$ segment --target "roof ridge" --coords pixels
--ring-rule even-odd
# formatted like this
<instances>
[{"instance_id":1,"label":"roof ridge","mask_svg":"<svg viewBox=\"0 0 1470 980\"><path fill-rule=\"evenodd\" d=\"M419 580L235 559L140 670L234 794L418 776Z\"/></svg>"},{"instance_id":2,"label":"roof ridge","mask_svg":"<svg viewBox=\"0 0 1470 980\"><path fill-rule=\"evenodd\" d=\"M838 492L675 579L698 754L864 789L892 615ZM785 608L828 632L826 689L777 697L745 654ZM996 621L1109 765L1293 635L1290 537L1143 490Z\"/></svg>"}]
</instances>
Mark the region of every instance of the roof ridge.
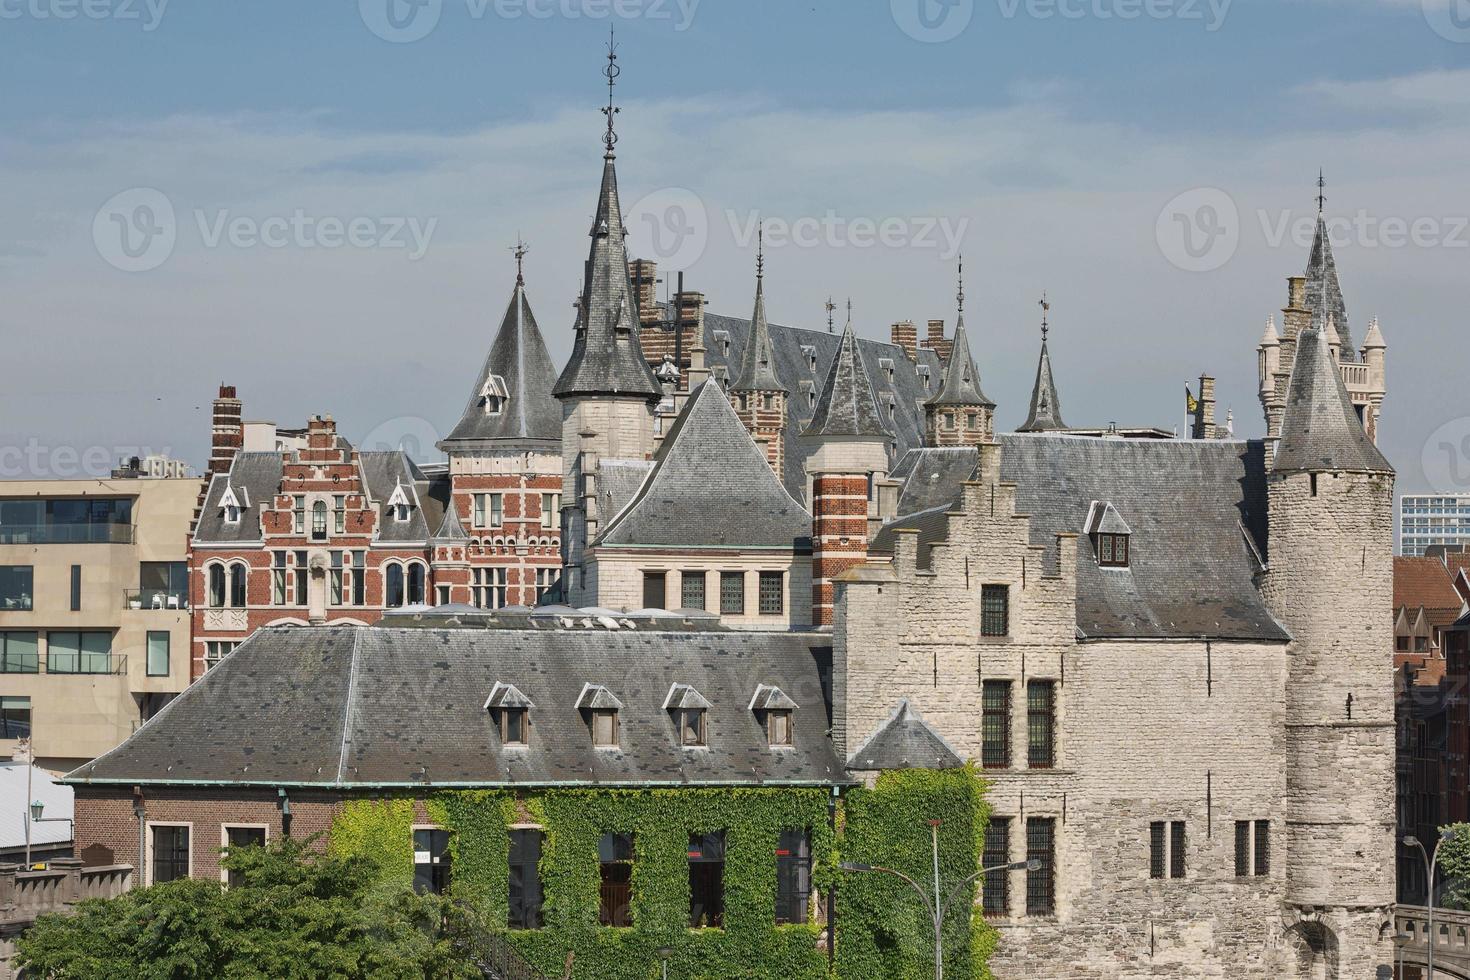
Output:
<instances>
[{"instance_id":1,"label":"roof ridge","mask_svg":"<svg viewBox=\"0 0 1470 980\"><path fill-rule=\"evenodd\" d=\"M344 778L354 710L358 671L358 665L362 632L366 627L353 627L353 644L349 669L348 689L344 701L343 718L339 754L339 763L336 781L339 785Z\"/></svg>"}]
</instances>

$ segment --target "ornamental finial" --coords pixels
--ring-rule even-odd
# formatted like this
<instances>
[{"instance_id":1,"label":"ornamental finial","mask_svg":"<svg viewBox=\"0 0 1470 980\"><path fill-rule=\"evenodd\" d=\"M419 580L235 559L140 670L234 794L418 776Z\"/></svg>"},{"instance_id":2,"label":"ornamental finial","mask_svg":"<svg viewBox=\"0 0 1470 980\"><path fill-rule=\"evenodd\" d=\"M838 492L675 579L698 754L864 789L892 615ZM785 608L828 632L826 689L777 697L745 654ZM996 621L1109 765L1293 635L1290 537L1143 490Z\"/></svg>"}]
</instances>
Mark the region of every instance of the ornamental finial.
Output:
<instances>
[{"instance_id":1,"label":"ornamental finial","mask_svg":"<svg viewBox=\"0 0 1470 980\"><path fill-rule=\"evenodd\" d=\"M1041 330L1043 343L1046 342L1049 330L1048 314L1051 307L1045 291L1043 291L1043 295L1039 302L1042 312Z\"/></svg>"},{"instance_id":2,"label":"ornamental finial","mask_svg":"<svg viewBox=\"0 0 1470 980\"><path fill-rule=\"evenodd\" d=\"M608 64L602 71L607 79L609 92L608 104L603 110L607 120L607 127L603 140L606 148L605 157L611 160L614 156L614 147L618 139L614 126L614 118L621 110L614 103L614 90L615 82L621 71L617 63L615 31L610 29L607 58Z\"/></svg>"},{"instance_id":3,"label":"ornamental finial","mask_svg":"<svg viewBox=\"0 0 1470 980\"><path fill-rule=\"evenodd\" d=\"M524 285L523 270L523 259L529 250L529 246L524 242L518 233L517 239L517 243L511 247L516 261L517 271L516 283L519 287Z\"/></svg>"},{"instance_id":4,"label":"ornamental finial","mask_svg":"<svg viewBox=\"0 0 1470 980\"><path fill-rule=\"evenodd\" d=\"M958 283L957 302L958 312L963 313L964 303L963 254L958 256L958 268L957 275Z\"/></svg>"},{"instance_id":5,"label":"ornamental finial","mask_svg":"<svg viewBox=\"0 0 1470 980\"><path fill-rule=\"evenodd\" d=\"M1317 183L1319 194L1318 192L1317 201L1319 208L1319 215L1323 213L1325 209L1325 178L1323 170L1319 167L1319 179Z\"/></svg>"}]
</instances>

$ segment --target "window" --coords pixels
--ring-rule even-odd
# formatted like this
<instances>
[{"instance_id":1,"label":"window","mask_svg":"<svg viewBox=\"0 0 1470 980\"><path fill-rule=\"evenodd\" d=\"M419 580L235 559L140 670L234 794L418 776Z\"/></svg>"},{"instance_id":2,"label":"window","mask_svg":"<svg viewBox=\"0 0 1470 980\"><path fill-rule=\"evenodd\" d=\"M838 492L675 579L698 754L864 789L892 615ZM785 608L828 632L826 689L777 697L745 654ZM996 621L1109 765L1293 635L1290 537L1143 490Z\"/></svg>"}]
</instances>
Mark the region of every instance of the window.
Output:
<instances>
[{"instance_id":1,"label":"window","mask_svg":"<svg viewBox=\"0 0 1470 980\"><path fill-rule=\"evenodd\" d=\"M426 595L425 568L423 564L415 562L407 565L407 602L411 605L424 605Z\"/></svg>"},{"instance_id":2,"label":"window","mask_svg":"<svg viewBox=\"0 0 1470 980\"><path fill-rule=\"evenodd\" d=\"M1009 872L1000 867L1009 863L1009 847L1010 819L993 817L987 823L984 838L982 867L1001 868L985 873L982 891L983 913L987 916L1005 916L1009 914Z\"/></svg>"},{"instance_id":3,"label":"window","mask_svg":"<svg viewBox=\"0 0 1470 980\"><path fill-rule=\"evenodd\" d=\"M0 632L0 673L37 673L39 665L38 648L38 633L33 631Z\"/></svg>"},{"instance_id":4,"label":"window","mask_svg":"<svg viewBox=\"0 0 1470 980\"><path fill-rule=\"evenodd\" d=\"M974 430L978 428L978 413L970 412L966 414L966 427L970 430Z\"/></svg>"},{"instance_id":5,"label":"window","mask_svg":"<svg viewBox=\"0 0 1470 980\"><path fill-rule=\"evenodd\" d=\"M988 769L1004 769L1010 766L1011 682L1003 680L987 680L983 682L982 705L982 766Z\"/></svg>"},{"instance_id":6,"label":"window","mask_svg":"<svg viewBox=\"0 0 1470 980\"><path fill-rule=\"evenodd\" d=\"M542 598L552 589L556 582L560 570L552 568L540 568L535 570L535 589L531 602L532 606L538 604Z\"/></svg>"},{"instance_id":7,"label":"window","mask_svg":"<svg viewBox=\"0 0 1470 980\"><path fill-rule=\"evenodd\" d=\"M359 606L365 605L366 599L366 551L353 551L352 600L353 604Z\"/></svg>"},{"instance_id":8,"label":"window","mask_svg":"<svg viewBox=\"0 0 1470 980\"><path fill-rule=\"evenodd\" d=\"M451 585L440 585L436 587L436 605L440 606L449 605L451 601Z\"/></svg>"},{"instance_id":9,"label":"window","mask_svg":"<svg viewBox=\"0 0 1470 980\"><path fill-rule=\"evenodd\" d=\"M29 697L0 697L0 738L10 739L21 738L29 738L31 734L31 702Z\"/></svg>"},{"instance_id":10,"label":"window","mask_svg":"<svg viewBox=\"0 0 1470 980\"><path fill-rule=\"evenodd\" d=\"M631 882L634 854L634 839L632 834L622 833L604 833L599 840L600 887L599 925L611 927L628 927L632 926L631 909Z\"/></svg>"},{"instance_id":11,"label":"window","mask_svg":"<svg viewBox=\"0 0 1470 980\"><path fill-rule=\"evenodd\" d=\"M95 543L128 543L132 541L132 499L86 498L33 498L0 500L0 544Z\"/></svg>"},{"instance_id":12,"label":"window","mask_svg":"<svg viewBox=\"0 0 1470 980\"><path fill-rule=\"evenodd\" d=\"M707 739L705 709L699 708L684 708L677 711L681 745L688 747L701 747L707 745Z\"/></svg>"},{"instance_id":13,"label":"window","mask_svg":"<svg viewBox=\"0 0 1470 980\"><path fill-rule=\"evenodd\" d=\"M188 608L189 574L186 562L145 561L139 563L139 597L142 608Z\"/></svg>"},{"instance_id":14,"label":"window","mask_svg":"<svg viewBox=\"0 0 1470 980\"><path fill-rule=\"evenodd\" d=\"M1033 916L1049 916L1055 914L1054 843L1054 819L1033 817L1026 820L1027 848L1027 862L1037 861L1038 865L1035 869L1027 868L1027 914Z\"/></svg>"},{"instance_id":15,"label":"window","mask_svg":"<svg viewBox=\"0 0 1470 980\"><path fill-rule=\"evenodd\" d=\"M791 746L793 742L792 715L791 710L770 710L766 712L766 723L769 745L774 746Z\"/></svg>"},{"instance_id":16,"label":"window","mask_svg":"<svg viewBox=\"0 0 1470 980\"><path fill-rule=\"evenodd\" d=\"M287 602L287 553L283 551L273 551L272 556L272 603L277 606L284 606Z\"/></svg>"},{"instance_id":17,"label":"window","mask_svg":"<svg viewBox=\"0 0 1470 980\"><path fill-rule=\"evenodd\" d=\"M481 403L487 415L494 416L502 413L509 399L508 392L503 377L498 375L490 375L481 389Z\"/></svg>"},{"instance_id":18,"label":"window","mask_svg":"<svg viewBox=\"0 0 1470 980\"><path fill-rule=\"evenodd\" d=\"M508 707L500 709L498 722L502 745L527 745L528 728L527 709L518 707Z\"/></svg>"},{"instance_id":19,"label":"window","mask_svg":"<svg viewBox=\"0 0 1470 980\"><path fill-rule=\"evenodd\" d=\"M0 565L0 611L28 611L33 609L33 566L6 566Z\"/></svg>"},{"instance_id":20,"label":"window","mask_svg":"<svg viewBox=\"0 0 1470 980\"><path fill-rule=\"evenodd\" d=\"M786 830L781 832L776 852L777 884L775 904L775 924L802 924L807 922L809 901L811 889L810 874L811 869L809 832L805 830Z\"/></svg>"},{"instance_id":21,"label":"window","mask_svg":"<svg viewBox=\"0 0 1470 980\"><path fill-rule=\"evenodd\" d=\"M70 568L70 611L81 611L82 566L73 564Z\"/></svg>"},{"instance_id":22,"label":"window","mask_svg":"<svg viewBox=\"0 0 1470 980\"><path fill-rule=\"evenodd\" d=\"M205 655L206 669L214 666L227 654L237 647L240 641L207 641Z\"/></svg>"},{"instance_id":23,"label":"window","mask_svg":"<svg viewBox=\"0 0 1470 980\"><path fill-rule=\"evenodd\" d=\"M726 615L742 615L744 611L744 572L720 572L720 613Z\"/></svg>"},{"instance_id":24,"label":"window","mask_svg":"<svg viewBox=\"0 0 1470 980\"><path fill-rule=\"evenodd\" d=\"M1414 652L1427 652L1428 648L1428 638L1424 636L1416 636L1414 639Z\"/></svg>"},{"instance_id":25,"label":"window","mask_svg":"<svg viewBox=\"0 0 1470 980\"><path fill-rule=\"evenodd\" d=\"M301 534L305 533L305 496L294 496L292 509L293 521L293 533L297 534Z\"/></svg>"},{"instance_id":26,"label":"window","mask_svg":"<svg viewBox=\"0 0 1470 980\"><path fill-rule=\"evenodd\" d=\"M472 572L472 585L471 592L472 602L476 607L484 609L500 609L506 604L507 594L507 571L503 568L474 568Z\"/></svg>"},{"instance_id":27,"label":"window","mask_svg":"<svg viewBox=\"0 0 1470 980\"><path fill-rule=\"evenodd\" d=\"M1170 826L1171 833L1170 854L1170 877L1178 879L1185 877L1186 863L1186 850L1185 823L1181 821L1173 821Z\"/></svg>"},{"instance_id":28,"label":"window","mask_svg":"<svg viewBox=\"0 0 1470 980\"><path fill-rule=\"evenodd\" d=\"M1185 877L1186 861L1186 840L1185 823L1181 821L1155 821L1150 823L1150 879L1164 879L1166 865L1169 878L1180 879ZM1240 840L1237 833L1237 848ZM1166 853L1166 831L1168 840ZM1237 849L1237 863L1240 856Z\"/></svg>"},{"instance_id":29,"label":"window","mask_svg":"<svg viewBox=\"0 0 1470 980\"><path fill-rule=\"evenodd\" d=\"M334 606L339 606L343 604L344 594L344 580L343 551L331 551L330 556L330 569L329 573L330 595L330 603Z\"/></svg>"},{"instance_id":30,"label":"window","mask_svg":"<svg viewBox=\"0 0 1470 980\"><path fill-rule=\"evenodd\" d=\"M472 527L483 528L488 526L487 519L487 510L488 494L473 494Z\"/></svg>"},{"instance_id":31,"label":"window","mask_svg":"<svg viewBox=\"0 0 1470 980\"><path fill-rule=\"evenodd\" d=\"M499 527L503 525L504 518L503 505L503 495L499 493L489 494L490 514L490 523L492 527Z\"/></svg>"},{"instance_id":32,"label":"window","mask_svg":"<svg viewBox=\"0 0 1470 980\"><path fill-rule=\"evenodd\" d=\"M543 529L555 529L559 527L560 494L554 493L542 493L541 498L541 525Z\"/></svg>"},{"instance_id":33,"label":"window","mask_svg":"<svg viewBox=\"0 0 1470 980\"><path fill-rule=\"evenodd\" d=\"M536 929L542 927L542 888L539 873L543 833L538 829L515 829L510 832L509 877L509 911L507 924L510 929Z\"/></svg>"},{"instance_id":34,"label":"window","mask_svg":"<svg viewBox=\"0 0 1470 980\"><path fill-rule=\"evenodd\" d=\"M154 884L188 878L190 871L190 827L177 825L161 826L151 826L152 840L152 871Z\"/></svg>"},{"instance_id":35,"label":"window","mask_svg":"<svg viewBox=\"0 0 1470 980\"><path fill-rule=\"evenodd\" d=\"M1270 871L1270 820L1256 820L1255 825L1255 875L1260 876L1268 876Z\"/></svg>"},{"instance_id":36,"label":"window","mask_svg":"<svg viewBox=\"0 0 1470 980\"><path fill-rule=\"evenodd\" d=\"M404 603L404 573L402 565L396 564L387 565L387 579L386 606L391 607L401 607Z\"/></svg>"},{"instance_id":37,"label":"window","mask_svg":"<svg viewBox=\"0 0 1470 980\"><path fill-rule=\"evenodd\" d=\"M294 579L295 589L294 604L300 606L306 606L308 602L308 552L298 550L295 554L295 572Z\"/></svg>"},{"instance_id":38,"label":"window","mask_svg":"<svg viewBox=\"0 0 1470 980\"><path fill-rule=\"evenodd\" d=\"M226 524L239 524L242 512L240 506L234 503L227 503L223 509L223 518Z\"/></svg>"},{"instance_id":39,"label":"window","mask_svg":"<svg viewBox=\"0 0 1470 980\"><path fill-rule=\"evenodd\" d=\"M1150 867L1149 874L1151 879L1161 879L1165 878L1166 858L1166 822L1160 821L1150 822Z\"/></svg>"},{"instance_id":40,"label":"window","mask_svg":"<svg viewBox=\"0 0 1470 980\"><path fill-rule=\"evenodd\" d=\"M325 541L327 537L327 521L328 509L325 501L317 500L312 507L312 520L311 541Z\"/></svg>"},{"instance_id":41,"label":"window","mask_svg":"<svg viewBox=\"0 0 1470 980\"><path fill-rule=\"evenodd\" d=\"M945 430L953 430L955 427L955 417L953 413L949 412L945 412L942 416Z\"/></svg>"},{"instance_id":42,"label":"window","mask_svg":"<svg viewBox=\"0 0 1470 980\"><path fill-rule=\"evenodd\" d=\"M1270 871L1270 820L1237 820L1235 824L1235 876L1240 877L1258 876L1263 877L1268 876Z\"/></svg>"},{"instance_id":43,"label":"window","mask_svg":"<svg viewBox=\"0 0 1470 980\"><path fill-rule=\"evenodd\" d=\"M100 631L48 631L47 636L47 673L96 674L110 673L112 664L111 649L112 636L110 632Z\"/></svg>"},{"instance_id":44,"label":"window","mask_svg":"<svg viewBox=\"0 0 1470 980\"><path fill-rule=\"evenodd\" d=\"M1103 567L1129 567L1129 536L1125 534L1112 534L1100 533L1095 535L1099 565Z\"/></svg>"},{"instance_id":45,"label":"window","mask_svg":"<svg viewBox=\"0 0 1470 980\"><path fill-rule=\"evenodd\" d=\"M1408 652L1409 648L1409 636L1400 635L1395 637L1395 649L1400 652Z\"/></svg>"},{"instance_id":46,"label":"window","mask_svg":"<svg viewBox=\"0 0 1470 980\"><path fill-rule=\"evenodd\" d=\"M619 747L619 734L618 715L615 709L599 709L593 711L591 715L591 728L594 747L611 748Z\"/></svg>"},{"instance_id":47,"label":"window","mask_svg":"<svg viewBox=\"0 0 1470 980\"><path fill-rule=\"evenodd\" d=\"M344 495L335 495L333 499L334 533L341 534L345 532L346 513L345 508L345 501L346 499Z\"/></svg>"},{"instance_id":48,"label":"window","mask_svg":"<svg viewBox=\"0 0 1470 980\"><path fill-rule=\"evenodd\" d=\"M784 611L784 573L779 571L761 571L759 575L758 610L761 615L781 615Z\"/></svg>"},{"instance_id":49,"label":"window","mask_svg":"<svg viewBox=\"0 0 1470 980\"><path fill-rule=\"evenodd\" d=\"M1008 636L1009 586L1001 584L986 584L982 586L981 605L981 635L991 637Z\"/></svg>"},{"instance_id":50,"label":"window","mask_svg":"<svg viewBox=\"0 0 1470 980\"><path fill-rule=\"evenodd\" d=\"M148 631L146 639L146 676L167 676L170 672L170 634L165 631Z\"/></svg>"},{"instance_id":51,"label":"window","mask_svg":"<svg viewBox=\"0 0 1470 980\"><path fill-rule=\"evenodd\" d=\"M661 571L651 572L646 570L643 574L643 607L650 609L665 609L665 593L666 573Z\"/></svg>"},{"instance_id":52,"label":"window","mask_svg":"<svg viewBox=\"0 0 1470 980\"><path fill-rule=\"evenodd\" d=\"M722 928L724 905L723 874L725 855L725 831L690 835L688 851L690 895L689 928Z\"/></svg>"},{"instance_id":53,"label":"window","mask_svg":"<svg viewBox=\"0 0 1470 980\"><path fill-rule=\"evenodd\" d=\"M214 608L221 608L225 605L226 583L226 573L223 565L215 564L208 567L208 597L209 605Z\"/></svg>"},{"instance_id":54,"label":"window","mask_svg":"<svg viewBox=\"0 0 1470 980\"><path fill-rule=\"evenodd\" d=\"M247 604L247 585L248 567L243 563L235 563L230 566L229 573L229 605L233 608L244 608Z\"/></svg>"},{"instance_id":55,"label":"window","mask_svg":"<svg viewBox=\"0 0 1470 980\"><path fill-rule=\"evenodd\" d=\"M266 840L266 832L265 827L228 826L225 829L225 846L228 854L236 849L254 846L264 847ZM230 869L227 873L226 882L228 887L235 887L244 883L244 876L238 870Z\"/></svg>"},{"instance_id":56,"label":"window","mask_svg":"<svg viewBox=\"0 0 1470 980\"><path fill-rule=\"evenodd\" d=\"M413 830L414 870L413 888L418 893L430 892L441 895L446 893L450 882L451 860L449 849L449 832L441 829L426 828Z\"/></svg>"},{"instance_id":57,"label":"window","mask_svg":"<svg viewBox=\"0 0 1470 980\"><path fill-rule=\"evenodd\" d=\"M706 609L706 572L702 571L685 571L681 573L681 608L688 609L702 610Z\"/></svg>"},{"instance_id":58,"label":"window","mask_svg":"<svg viewBox=\"0 0 1470 980\"><path fill-rule=\"evenodd\" d=\"M1028 767L1033 768L1051 768L1054 763L1054 682L1047 680L1029 681L1027 686L1028 734Z\"/></svg>"},{"instance_id":59,"label":"window","mask_svg":"<svg viewBox=\"0 0 1470 980\"><path fill-rule=\"evenodd\" d=\"M1251 873L1251 822L1237 820L1235 824L1235 877L1248 877ZM1151 875L1156 878L1161 875Z\"/></svg>"}]
</instances>

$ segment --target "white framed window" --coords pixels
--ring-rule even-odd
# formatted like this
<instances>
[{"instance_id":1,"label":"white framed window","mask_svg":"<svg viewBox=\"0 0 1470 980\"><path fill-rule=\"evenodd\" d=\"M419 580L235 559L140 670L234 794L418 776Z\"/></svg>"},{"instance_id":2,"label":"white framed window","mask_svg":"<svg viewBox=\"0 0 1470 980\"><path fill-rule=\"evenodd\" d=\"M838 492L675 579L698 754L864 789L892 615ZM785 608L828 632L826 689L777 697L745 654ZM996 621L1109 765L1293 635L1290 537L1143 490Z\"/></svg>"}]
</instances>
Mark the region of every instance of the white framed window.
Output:
<instances>
[{"instance_id":1,"label":"white framed window","mask_svg":"<svg viewBox=\"0 0 1470 980\"><path fill-rule=\"evenodd\" d=\"M234 650L241 641L207 641L205 645L205 665L207 670L218 664L223 657Z\"/></svg>"},{"instance_id":2,"label":"white framed window","mask_svg":"<svg viewBox=\"0 0 1470 980\"><path fill-rule=\"evenodd\" d=\"M146 848L145 883L151 885L192 877L192 834L193 824L189 822L176 822L148 821L145 826Z\"/></svg>"},{"instance_id":3,"label":"white framed window","mask_svg":"<svg viewBox=\"0 0 1470 980\"><path fill-rule=\"evenodd\" d=\"M508 392L503 377L496 375L491 375L486 381L481 391L481 403L487 415L494 416L500 415L504 410L508 402Z\"/></svg>"},{"instance_id":4,"label":"white framed window","mask_svg":"<svg viewBox=\"0 0 1470 980\"><path fill-rule=\"evenodd\" d=\"M264 846L268 843L269 833L269 825L262 823L232 823L221 825L221 841L220 845L222 850L255 845ZM231 888L242 883L242 876L221 866L219 879Z\"/></svg>"},{"instance_id":5,"label":"white framed window","mask_svg":"<svg viewBox=\"0 0 1470 980\"><path fill-rule=\"evenodd\" d=\"M556 529L559 525L560 493L541 493L541 526L545 529Z\"/></svg>"}]
</instances>

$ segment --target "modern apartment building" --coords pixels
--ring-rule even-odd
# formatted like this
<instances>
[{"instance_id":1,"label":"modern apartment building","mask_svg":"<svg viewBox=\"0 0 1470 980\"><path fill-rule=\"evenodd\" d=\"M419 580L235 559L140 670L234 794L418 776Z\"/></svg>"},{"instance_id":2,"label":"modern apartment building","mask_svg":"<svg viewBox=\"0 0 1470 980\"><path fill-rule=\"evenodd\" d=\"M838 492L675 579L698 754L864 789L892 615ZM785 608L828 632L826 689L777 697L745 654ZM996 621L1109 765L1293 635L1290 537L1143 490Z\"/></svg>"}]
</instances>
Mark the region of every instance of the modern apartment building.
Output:
<instances>
[{"instance_id":1,"label":"modern apartment building","mask_svg":"<svg viewBox=\"0 0 1470 980\"><path fill-rule=\"evenodd\" d=\"M1399 501L1400 553L1405 556L1423 556L1429 546L1446 545L1455 551L1470 543L1470 495L1404 495Z\"/></svg>"},{"instance_id":2,"label":"modern apartment building","mask_svg":"<svg viewBox=\"0 0 1470 980\"><path fill-rule=\"evenodd\" d=\"M19 738L32 737L37 763L46 769L66 771L109 750L189 684L188 530L202 481L182 476L152 477L134 467L118 471L113 479L20 481L0 482L0 754L8 757Z\"/></svg>"}]
</instances>

